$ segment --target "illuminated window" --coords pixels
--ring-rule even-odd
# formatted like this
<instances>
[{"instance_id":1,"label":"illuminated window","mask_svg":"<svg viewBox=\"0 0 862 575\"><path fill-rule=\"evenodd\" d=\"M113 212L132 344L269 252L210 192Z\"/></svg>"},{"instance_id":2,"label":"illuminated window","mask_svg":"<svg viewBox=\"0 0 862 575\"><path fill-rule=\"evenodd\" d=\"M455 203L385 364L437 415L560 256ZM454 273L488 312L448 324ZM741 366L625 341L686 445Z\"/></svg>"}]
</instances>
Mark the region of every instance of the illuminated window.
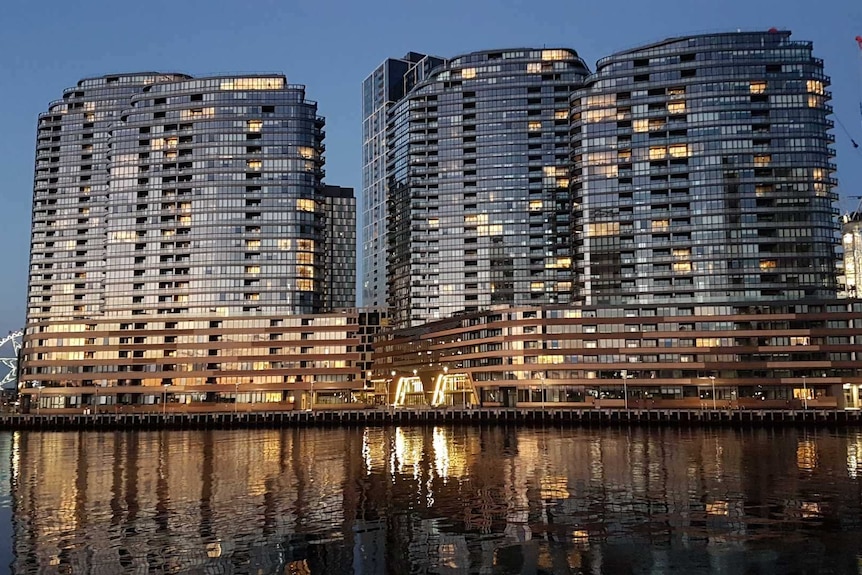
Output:
<instances>
[{"instance_id":1,"label":"illuminated window","mask_svg":"<svg viewBox=\"0 0 862 575\"><path fill-rule=\"evenodd\" d=\"M685 87L675 87L671 88L667 88L667 95L672 96L681 96L685 94Z\"/></svg>"},{"instance_id":2,"label":"illuminated window","mask_svg":"<svg viewBox=\"0 0 862 575\"><path fill-rule=\"evenodd\" d=\"M250 301L256 301L260 299L260 294L258 293L246 293L244 299Z\"/></svg>"},{"instance_id":3,"label":"illuminated window","mask_svg":"<svg viewBox=\"0 0 862 575\"><path fill-rule=\"evenodd\" d=\"M256 274L260 273L260 266L245 266L245 273L250 274Z\"/></svg>"},{"instance_id":4,"label":"illuminated window","mask_svg":"<svg viewBox=\"0 0 862 575\"><path fill-rule=\"evenodd\" d=\"M568 269L571 265L571 258L567 257L558 257L553 261L546 264L546 269Z\"/></svg>"},{"instance_id":5,"label":"illuminated window","mask_svg":"<svg viewBox=\"0 0 862 575\"><path fill-rule=\"evenodd\" d=\"M541 56L543 61L547 61L562 60L567 58L568 54L565 50L561 50L543 50Z\"/></svg>"},{"instance_id":6,"label":"illuminated window","mask_svg":"<svg viewBox=\"0 0 862 575\"><path fill-rule=\"evenodd\" d=\"M532 63L527 63L527 73L541 73L542 71L542 67L541 63L531 62Z\"/></svg>"},{"instance_id":7,"label":"illuminated window","mask_svg":"<svg viewBox=\"0 0 862 575\"><path fill-rule=\"evenodd\" d=\"M750 94L764 94L767 88L767 83L760 81L750 82Z\"/></svg>"},{"instance_id":8,"label":"illuminated window","mask_svg":"<svg viewBox=\"0 0 862 575\"><path fill-rule=\"evenodd\" d=\"M651 223L651 227L652 231L667 231L669 227L669 220L664 219L662 220L653 220Z\"/></svg>"},{"instance_id":9,"label":"illuminated window","mask_svg":"<svg viewBox=\"0 0 862 575\"><path fill-rule=\"evenodd\" d=\"M777 262L774 260L760 260L759 266L761 270L771 270L777 268Z\"/></svg>"},{"instance_id":10,"label":"illuminated window","mask_svg":"<svg viewBox=\"0 0 862 575\"><path fill-rule=\"evenodd\" d=\"M677 114L684 113L686 109L685 101L678 101L676 102L668 102L667 107L668 113L673 114Z\"/></svg>"},{"instance_id":11,"label":"illuminated window","mask_svg":"<svg viewBox=\"0 0 862 575\"><path fill-rule=\"evenodd\" d=\"M638 120L633 120L633 132L647 132L649 129L649 121L644 119Z\"/></svg>"},{"instance_id":12,"label":"illuminated window","mask_svg":"<svg viewBox=\"0 0 862 575\"><path fill-rule=\"evenodd\" d=\"M231 79L223 79L220 84L220 89L225 90L274 90L284 88L285 82L285 78L235 78Z\"/></svg>"},{"instance_id":13,"label":"illuminated window","mask_svg":"<svg viewBox=\"0 0 862 575\"><path fill-rule=\"evenodd\" d=\"M631 150L619 150L617 153L617 159L622 162L631 162L632 154Z\"/></svg>"},{"instance_id":14,"label":"illuminated window","mask_svg":"<svg viewBox=\"0 0 862 575\"><path fill-rule=\"evenodd\" d=\"M297 264L303 264L308 265L313 264L314 256L312 253L306 252L299 252L296 256Z\"/></svg>"},{"instance_id":15,"label":"illuminated window","mask_svg":"<svg viewBox=\"0 0 862 575\"><path fill-rule=\"evenodd\" d=\"M529 210L532 211L541 211L543 208L543 201L541 200L531 200L529 203Z\"/></svg>"},{"instance_id":16,"label":"illuminated window","mask_svg":"<svg viewBox=\"0 0 862 575\"><path fill-rule=\"evenodd\" d=\"M176 137L168 137L170 138L165 138L165 147L170 148L175 148L178 144L178 138Z\"/></svg>"},{"instance_id":17,"label":"illuminated window","mask_svg":"<svg viewBox=\"0 0 862 575\"><path fill-rule=\"evenodd\" d=\"M665 121L662 119L649 119L649 130L652 131L663 130L665 127Z\"/></svg>"},{"instance_id":18,"label":"illuminated window","mask_svg":"<svg viewBox=\"0 0 862 575\"><path fill-rule=\"evenodd\" d=\"M816 95L810 95L808 98L808 107L815 108L820 106L822 101L821 97Z\"/></svg>"},{"instance_id":19,"label":"illuminated window","mask_svg":"<svg viewBox=\"0 0 862 575\"><path fill-rule=\"evenodd\" d=\"M315 247L315 243L314 240L306 239L299 239L297 245L297 249L300 251L314 251Z\"/></svg>"},{"instance_id":20,"label":"illuminated window","mask_svg":"<svg viewBox=\"0 0 862 575\"><path fill-rule=\"evenodd\" d=\"M688 248L677 248L672 250L672 254L674 258L679 259L685 259L689 258L691 254L691 250Z\"/></svg>"},{"instance_id":21,"label":"illuminated window","mask_svg":"<svg viewBox=\"0 0 862 575\"><path fill-rule=\"evenodd\" d=\"M654 147L650 147L649 152L649 160L659 160L664 158L667 154L667 149L662 146Z\"/></svg>"},{"instance_id":22,"label":"illuminated window","mask_svg":"<svg viewBox=\"0 0 862 575\"><path fill-rule=\"evenodd\" d=\"M298 291L313 291L313 286L314 282L310 279L298 279L296 285Z\"/></svg>"},{"instance_id":23,"label":"illuminated window","mask_svg":"<svg viewBox=\"0 0 862 575\"><path fill-rule=\"evenodd\" d=\"M253 250L259 249L261 244L260 240L254 239L247 239L245 245L247 250L248 249L255 249Z\"/></svg>"},{"instance_id":24,"label":"illuminated window","mask_svg":"<svg viewBox=\"0 0 862 575\"><path fill-rule=\"evenodd\" d=\"M316 155L315 149L311 147L301 146L297 148L299 155L304 159L315 159Z\"/></svg>"},{"instance_id":25,"label":"illuminated window","mask_svg":"<svg viewBox=\"0 0 862 575\"><path fill-rule=\"evenodd\" d=\"M476 77L476 69L474 68L464 68L461 73L462 77L462 79L472 79Z\"/></svg>"},{"instance_id":26,"label":"illuminated window","mask_svg":"<svg viewBox=\"0 0 862 575\"><path fill-rule=\"evenodd\" d=\"M754 161L755 165L761 166L768 165L771 161L771 155L754 155Z\"/></svg>"},{"instance_id":27,"label":"illuminated window","mask_svg":"<svg viewBox=\"0 0 862 575\"><path fill-rule=\"evenodd\" d=\"M688 157L688 150L686 144L676 144L668 147L668 152L671 157L678 158Z\"/></svg>"},{"instance_id":28,"label":"illuminated window","mask_svg":"<svg viewBox=\"0 0 862 575\"><path fill-rule=\"evenodd\" d=\"M277 243L279 251L280 250L288 250L292 249L292 240L288 239L279 239Z\"/></svg>"},{"instance_id":29,"label":"illuminated window","mask_svg":"<svg viewBox=\"0 0 862 575\"><path fill-rule=\"evenodd\" d=\"M431 218L428 220L428 224L429 228L438 228L439 226L439 219L437 218Z\"/></svg>"},{"instance_id":30,"label":"illuminated window","mask_svg":"<svg viewBox=\"0 0 862 575\"><path fill-rule=\"evenodd\" d=\"M301 278L314 278L314 270L313 266L309 265L297 265L297 275Z\"/></svg>"},{"instance_id":31,"label":"illuminated window","mask_svg":"<svg viewBox=\"0 0 862 575\"><path fill-rule=\"evenodd\" d=\"M264 123L260 120L247 120L247 130L250 132L260 132Z\"/></svg>"},{"instance_id":32,"label":"illuminated window","mask_svg":"<svg viewBox=\"0 0 862 575\"><path fill-rule=\"evenodd\" d=\"M586 234L589 237L613 236L619 234L619 222L607 222L605 223L593 223L587 225Z\"/></svg>"},{"instance_id":33,"label":"illuminated window","mask_svg":"<svg viewBox=\"0 0 862 575\"><path fill-rule=\"evenodd\" d=\"M557 120L564 120L568 118L568 111L566 110L556 110L554 114L554 118Z\"/></svg>"},{"instance_id":34,"label":"illuminated window","mask_svg":"<svg viewBox=\"0 0 862 575\"><path fill-rule=\"evenodd\" d=\"M541 121L530 121L528 124L528 131L532 132L539 131L542 129L542 125Z\"/></svg>"},{"instance_id":35,"label":"illuminated window","mask_svg":"<svg viewBox=\"0 0 862 575\"><path fill-rule=\"evenodd\" d=\"M249 169L256 170L260 170L262 166L262 164L261 160L247 160L247 168Z\"/></svg>"},{"instance_id":36,"label":"illuminated window","mask_svg":"<svg viewBox=\"0 0 862 575\"><path fill-rule=\"evenodd\" d=\"M539 292L544 291L544 282L539 281L535 281L530 283L530 290L533 292Z\"/></svg>"},{"instance_id":37,"label":"illuminated window","mask_svg":"<svg viewBox=\"0 0 862 575\"><path fill-rule=\"evenodd\" d=\"M314 199L308 199L302 198L297 200L297 209L300 211L314 212L316 205Z\"/></svg>"},{"instance_id":38,"label":"illuminated window","mask_svg":"<svg viewBox=\"0 0 862 575\"><path fill-rule=\"evenodd\" d=\"M691 272L692 267L690 262L675 262L673 265L673 272Z\"/></svg>"},{"instance_id":39,"label":"illuminated window","mask_svg":"<svg viewBox=\"0 0 862 575\"><path fill-rule=\"evenodd\" d=\"M823 95L824 93L824 86L822 81L816 80L807 80L807 91L814 94Z\"/></svg>"}]
</instances>

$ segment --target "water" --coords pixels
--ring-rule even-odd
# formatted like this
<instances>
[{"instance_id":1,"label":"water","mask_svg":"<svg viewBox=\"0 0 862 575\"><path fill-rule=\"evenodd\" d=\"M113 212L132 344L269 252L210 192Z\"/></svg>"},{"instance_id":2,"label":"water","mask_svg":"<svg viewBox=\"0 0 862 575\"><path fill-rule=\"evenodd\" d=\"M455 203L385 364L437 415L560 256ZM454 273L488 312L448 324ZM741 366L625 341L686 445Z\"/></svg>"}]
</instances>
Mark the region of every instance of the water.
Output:
<instances>
[{"instance_id":1,"label":"water","mask_svg":"<svg viewBox=\"0 0 862 575\"><path fill-rule=\"evenodd\" d=\"M11 573L372 574L567 573L724 573L729 574L862 573L862 433L819 430L570 429L439 427L403 428L0 434L0 573L7 564Z\"/></svg>"}]
</instances>

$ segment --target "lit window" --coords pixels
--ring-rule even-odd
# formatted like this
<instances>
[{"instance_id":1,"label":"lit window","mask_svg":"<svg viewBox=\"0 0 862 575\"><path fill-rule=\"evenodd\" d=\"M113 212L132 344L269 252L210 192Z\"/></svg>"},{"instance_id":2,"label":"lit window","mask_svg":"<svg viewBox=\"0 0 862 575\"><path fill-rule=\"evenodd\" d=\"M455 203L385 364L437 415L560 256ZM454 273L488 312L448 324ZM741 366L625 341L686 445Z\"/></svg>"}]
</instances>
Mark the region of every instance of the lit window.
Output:
<instances>
[{"instance_id":1,"label":"lit window","mask_svg":"<svg viewBox=\"0 0 862 575\"><path fill-rule=\"evenodd\" d=\"M176 137L168 137L170 138L165 138L165 146L168 148L175 148L178 144L178 138Z\"/></svg>"},{"instance_id":2,"label":"lit window","mask_svg":"<svg viewBox=\"0 0 862 575\"><path fill-rule=\"evenodd\" d=\"M666 231L669 227L669 220L664 219L662 220L653 220L651 223L651 227L652 231Z\"/></svg>"},{"instance_id":3,"label":"lit window","mask_svg":"<svg viewBox=\"0 0 862 575\"><path fill-rule=\"evenodd\" d=\"M761 166L768 165L771 161L771 155L754 155L754 161L755 165Z\"/></svg>"},{"instance_id":4,"label":"lit window","mask_svg":"<svg viewBox=\"0 0 862 575\"><path fill-rule=\"evenodd\" d=\"M285 84L285 79L276 77L274 78L235 78L222 80L220 84L220 89L225 90L267 90L282 89Z\"/></svg>"},{"instance_id":5,"label":"lit window","mask_svg":"<svg viewBox=\"0 0 862 575\"><path fill-rule=\"evenodd\" d=\"M774 260L760 260L759 266L761 270L771 270L777 268L777 262Z\"/></svg>"},{"instance_id":6,"label":"lit window","mask_svg":"<svg viewBox=\"0 0 862 575\"><path fill-rule=\"evenodd\" d=\"M614 236L619 234L619 222L608 222L606 223L593 223L587 225L586 233L588 237Z\"/></svg>"},{"instance_id":7,"label":"lit window","mask_svg":"<svg viewBox=\"0 0 862 575\"><path fill-rule=\"evenodd\" d=\"M313 266L309 265L297 265L297 275L301 278L314 278L314 270Z\"/></svg>"},{"instance_id":8,"label":"lit window","mask_svg":"<svg viewBox=\"0 0 862 575\"><path fill-rule=\"evenodd\" d=\"M312 199L307 199L303 198L297 200L297 209L300 211L315 212L315 201Z\"/></svg>"},{"instance_id":9,"label":"lit window","mask_svg":"<svg viewBox=\"0 0 862 575\"><path fill-rule=\"evenodd\" d=\"M631 162L632 154L631 150L619 150L617 153L617 159L622 162Z\"/></svg>"},{"instance_id":10,"label":"lit window","mask_svg":"<svg viewBox=\"0 0 862 575\"><path fill-rule=\"evenodd\" d=\"M691 272L692 267L690 262L675 262L673 265L673 272Z\"/></svg>"},{"instance_id":11,"label":"lit window","mask_svg":"<svg viewBox=\"0 0 862 575\"><path fill-rule=\"evenodd\" d=\"M253 132L260 132L264 123L260 120L247 120L247 127L248 131Z\"/></svg>"},{"instance_id":12,"label":"lit window","mask_svg":"<svg viewBox=\"0 0 862 575\"><path fill-rule=\"evenodd\" d=\"M531 282L530 287L530 288L532 292L539 292L544 291L544 282L537 281L539 282Z\"/></svg>"},{"instance_id":13,"label":"lit window","mask_svg":"<svg viewBox=\"0 0 862 575\"><path fill-rule=\"evenodd\" d=\"M476 69L474 68L464 68L461 73L462 77L462 79L472 79L476 77Z\"/></svg>"},{"instance_id":14,"label":"lit window","mask_svg":"<svg viewBox=\"0 0 862 575\"><path fill-rule=\"evenodd\" d=\"M298 279L296 285L298 291L313 291L313 280L307 279Z\"/></svg>"},{"instance_id":15,"label":"lit window","mask_svg":"<svg viewBox=\"0 0 862 575\"><path fill-rule=\"evenodd\" d=\"M260 170L262 166L262 164L261 160L247 160L247 168L253 170Z\"/></svg>"},{"instance_id":16,"label":"lit window","mask_svg":"<svg viewBox=\"0 0 862 575\"><path fill-rule=\"evenodd\" d=\"M688 248L676 248L678 249L673 249L672 254L674 258L679 259L685 259L689 258L691 254L691 250Z\"/></svg>"},{"instance_id":17,"label":"lit window","mask_svg":"<svg viewBox=\"0 0 862 575\"><path fill-rule=\"evenodd\" d=\"M648 120L642 119L638 120L633 120L633 132L647 132L649 128L649 124Z\"/></svg>"},{"instance_id":18,"label":"lit window","mask_svg":"<svg viewBox=\"0 0 862 575\"><path fill-rule=\"evenodd\" d=\"M650 147L649 152L649 160L659 160L664 158L667 154L667 149L662 146L657 146L659 147L653 146L655 147Z\"/></svg>"},{"instance_id":19,"label":"lit window","mask_svg":"<svg viewBox=\"0 0 862 575\"><path fill-rule=\"evenodd\" d=\"M543 50L541 56L543 61L548 61L561 60L566 59L568 53L564 50Z\"/></svg>"},{"instance_id":20,"label":"lit window","mask_svg":"<svg viewBox=\"0 0 862 575\"><path fill-rule=\"evenodd\" d=\"M680 114L685 112L686 106L684 101L678 101L676 102L668 102L667 107L668 113L673 114Z\"/></svg>"},{"instance_id":21,"label":"lit window","mask_svg":"<svg viewBox=\"0 0 862 575\"><path fill-rule=\"evenodd\" d=\"M542 125L541 121L530 121L528 124L528 131L532 132L539 131L542 129Z\"/></svg>"},{"instance_id":22,"label":"lit window","mask_svg":"<svg viewBox=\"0 0 862 575\"><path fill-rule=\"evenodd\" d=\"M431 218L428 220L428 224L429 228L438 228L439 226L439 219L437 218Z\"/></svg>"},{"instance_id":23,"label":"lit window","mask_svg":"<svg viewBox=\"0 0 862 575\"><path fill-rule=\"evenodd\" d=\"M672 96L681 96L685 94L685 87L675 87L671 88L667 88L667 95Z\"/></svg>"},{"instance_id":24,"label":"lit window","mask_svg":"<svg viewBox=\"0 0 862 575\"><path fill-rule=\"evenodd\" d=\"M306 252L299 252L296 256L297 264L303 264L308 265L313 264L314 256L312 253Z\"/></svg>"},{"instance_id":25,"label":"lit window","mask_svg":"<svg viewBox=\"0 0 862 575\"><path fill-rule=\"evenodd\" d=\"M688 157L688 150L686 144L677 144L669 146L668 152L671 157L678 158Z\"/></svg>"},{"instance_id":26,"label":"lit window","mask_svg":"<svg viewBox=\"0 0 862 575\"><path fill-rule=\"evenodd\" d=\"M260 267L258 266L245 266L245 273L250 274L256 274L260 273Z\"/></svg>"},{"instance_id":27,"label":"lit window","mask_svg":"<svg viewBox=\"0 0 862 575\"><path fill-rule=\"evenodd\" d=\"M297 243L297 249L300 251L314 251L315 247L315 243L314 240L306 239L299 239Z\"/></svg>"},{"instance_id":28,"label":"lit window","mask_svg":"<svg viewBox=\"0 0 862 575\"><path fill-rule=\"evenodd\" d=\"M248 239L250 240L246 240L246 249L259 249L261 244L260 240L254 239Z\"/></svg>"},{"instance_id":29,"label":"lit window","mask_svg":"<svg viewBox=\"0 0 862 575\"><path fill-rule=\"evenodd\" d=\"M568 111L566 110L556 110L554 114L554 118L557 120L564 120L568 118Z\"/></svg>"},{"instance_id":30,"label":"lit window","mask_svg":"<svg viewBox=\"0 0 862 575\"><path fill-rule=\"evenodd\" d=\"M297 148L299 155L304 159L314 159L316 156L315 149L311 147L301 146Z\"/></svg>"},{"instance_id":31,"label":"lit window","mask_svg":"<svg viewBox=\"0 0 862 575\"><path fill-rule=\"evenodd\" d=\"M824 93L824 87L822 82L818 80L807 80L807 91L814 94L823 95Z\"/></svg>"},{"instance_id":32,"label":"lit window","mask_svg":"<svg viewBox=\"0 0 862 575\"><path fill-rule=\"evenodd\" d=\"M543 208L543 204L542 200L531 200L529 203L529 210L532 211L541 211Z\"/></svg>"},{"instance_id":33,"label":"lit window","mask_svg":"<svg viewBox=\"0 0 862 575\"><path fill-rule=\"evenodd\" d=\"M532 63L527 63L527 73L541 73L542 71L542 67L541 63L531 62Z\"/></svg>"},{"instance_id":34,"label":"lit window","mask_svg":"<svg viewBox=\"0 0 862 575\"><path fill-rule=\"evenodd\" d=\"M260 299L260 294L258 293L246 293L245 296L245 300L252 301L256 301Z\"/></svg>"},{"instance_id":35,"label":"lit window","mask_svg":"<svg viewBox=\"0 0 862 575\"><path fill-rule=\"evenodd\" d=\"M759 81L757 82L750 82L750 94L762 94L766 92L767 86L766 82Z\"/></svg>"}]
</instances>

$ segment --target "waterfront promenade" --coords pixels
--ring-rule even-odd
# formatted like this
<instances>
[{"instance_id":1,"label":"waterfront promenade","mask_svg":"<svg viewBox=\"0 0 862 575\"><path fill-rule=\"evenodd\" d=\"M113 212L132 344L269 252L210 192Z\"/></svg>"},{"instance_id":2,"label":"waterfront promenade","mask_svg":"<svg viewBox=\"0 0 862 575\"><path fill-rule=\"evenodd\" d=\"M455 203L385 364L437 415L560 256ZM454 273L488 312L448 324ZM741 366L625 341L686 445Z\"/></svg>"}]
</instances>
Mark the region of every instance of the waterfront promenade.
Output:
<instances>
[{"instance_id":1,"label":"waterfront promenade","mask_svg":"<svg viewBox=\"0 0 862 575\"><path fill-rule=\"evenodd\" d=\"M625 425L728 426L834 425L862 426L862 411L809 409L787 410L657 409L588 409L518 408L377 409L321 410L298 410L255 412L166 412L74 414L0 414L0 430L119 430L168 428L175 429L325 426L439 425L453 424L500 425L620 426Z\"/></svg>"}]
</instances>

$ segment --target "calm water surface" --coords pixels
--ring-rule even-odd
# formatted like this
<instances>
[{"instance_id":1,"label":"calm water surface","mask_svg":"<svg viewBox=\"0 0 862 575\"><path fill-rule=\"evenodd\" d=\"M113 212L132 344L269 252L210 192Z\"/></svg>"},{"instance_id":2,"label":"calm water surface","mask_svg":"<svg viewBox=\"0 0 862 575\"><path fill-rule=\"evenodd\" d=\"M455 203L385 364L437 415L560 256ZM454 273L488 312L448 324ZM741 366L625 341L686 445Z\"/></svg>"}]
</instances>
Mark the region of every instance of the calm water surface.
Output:
<instances>
[{"instance_id":1,"label":"calm water surface","mask_svg":"<svg viewBox=\"0 0 862 575\"><path fill-rule=\"evenodd\" d=\"M538 429L442 427L85 433L11 433L0 435L0 563L13 573L372 574L445 573L733 574L862 573L862 483L862 433L819 430Z\"/></svg>"}]
</instances>

